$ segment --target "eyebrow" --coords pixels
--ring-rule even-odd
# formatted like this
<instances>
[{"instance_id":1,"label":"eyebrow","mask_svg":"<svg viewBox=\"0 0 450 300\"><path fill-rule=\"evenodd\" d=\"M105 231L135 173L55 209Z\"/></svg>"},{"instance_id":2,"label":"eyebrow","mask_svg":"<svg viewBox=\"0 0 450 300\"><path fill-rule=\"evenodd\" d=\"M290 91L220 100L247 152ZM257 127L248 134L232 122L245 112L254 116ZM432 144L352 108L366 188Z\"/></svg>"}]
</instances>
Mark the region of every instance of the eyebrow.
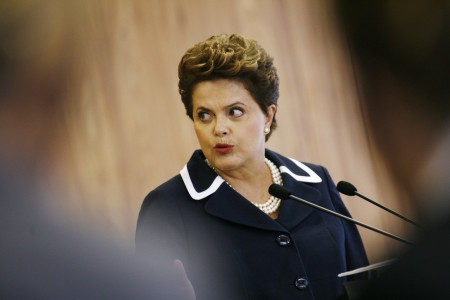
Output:
<instances>
[{"instance_id":1,"label":"eyebrow","mask_svg":"<svg viewBox=\"0 0 450 300\"><path fill-rule=\"evenodd\" d=\"M237 105L241 105L246 106L246 104L240 101L237 101L231 104L226 106L226 108L230 108Z\"/></svg>"},{"instance_id":2,"label":"eyebrow","mask_svg":"<svg viewBox=\"0 0 450 300\"><path fill-rule=\"evenodd\" d=\"M225 109L228 109L237 105L240 105L247 106L246 104L238 100L239 101L237 101L225 106ZM199 106L196 110L196 111L199 110L206 110L210 111L211 109L208 108L203 106Z\"/></svg>"}]
</instances>

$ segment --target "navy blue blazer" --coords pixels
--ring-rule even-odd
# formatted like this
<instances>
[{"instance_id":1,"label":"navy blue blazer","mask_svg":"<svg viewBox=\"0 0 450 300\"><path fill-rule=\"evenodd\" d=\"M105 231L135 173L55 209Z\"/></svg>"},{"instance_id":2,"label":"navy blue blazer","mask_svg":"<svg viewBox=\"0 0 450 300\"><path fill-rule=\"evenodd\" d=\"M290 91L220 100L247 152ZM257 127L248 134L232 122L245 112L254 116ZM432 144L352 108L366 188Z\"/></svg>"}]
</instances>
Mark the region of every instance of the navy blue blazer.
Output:
<instances>
[{"instance_id":1,"label":"navy blue blazer","mask_svg":"<svg viewBox=\"0 0 450 300\"><path fill-rule=\"evenodd\" d=\"M360 236L355 225L292 200L283 200L280 207L278 220L273 220L225 183L206 163L202 152L197 150L179 174L155 189L145 198L139 215L136 236L137 251L154 258L170 262L178 258L184 263L188 276L194 287L198 299L334 299L342 293L342 286L346 279L336 277L339 273L367 265L368 261ZM345 215L350 216L344 205L328 172L324 167L300 162L283 156L267 149L266 156L278 166L282 174L283 184L292 194Z\"/></svg>"}]
</instances>

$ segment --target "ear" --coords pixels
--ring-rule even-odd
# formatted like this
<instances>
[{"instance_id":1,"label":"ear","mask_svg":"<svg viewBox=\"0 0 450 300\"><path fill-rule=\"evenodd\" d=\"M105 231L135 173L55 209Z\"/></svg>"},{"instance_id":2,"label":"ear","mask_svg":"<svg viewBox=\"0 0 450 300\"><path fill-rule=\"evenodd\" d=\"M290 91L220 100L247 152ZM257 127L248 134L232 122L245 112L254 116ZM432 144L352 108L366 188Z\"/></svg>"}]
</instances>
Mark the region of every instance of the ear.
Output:
<instances>
[{"instance_id":1,"label":"ear","mask_svg":"<svg viewBox=\"0 0 450 300\"><path fill-rule=\"evenodd\" d=\"M267 107L266 121L265 124L266 128L270 128L271 125L274 117L277 110L277 106L274 104L273 104Z\"/></svg>"}]
</instances>

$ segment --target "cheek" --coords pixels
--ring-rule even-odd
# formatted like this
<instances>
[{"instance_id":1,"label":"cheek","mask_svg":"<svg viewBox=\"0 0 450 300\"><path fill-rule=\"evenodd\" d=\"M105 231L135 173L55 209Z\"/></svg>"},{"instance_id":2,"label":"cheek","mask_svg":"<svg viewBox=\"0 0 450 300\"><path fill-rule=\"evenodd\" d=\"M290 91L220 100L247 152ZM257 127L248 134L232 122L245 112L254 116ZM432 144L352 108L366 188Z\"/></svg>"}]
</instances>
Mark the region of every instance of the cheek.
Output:
<instances>
[{"instance_id":1,"label":"cheek","mask_svg":"<svg viewBox=\"0 0 450 300\"><path fill-rule=\"evenodd\" d=\"M249 133L255 138L259 138L260 135L264 135L263 134L264 127L258 124L255 125L251 126L251 127L247 129L249 129Z\"/></svg>"},{"instance_id":2,"label":"cheek","mask_svg":"<svg viewBox=\"0 0 450 300\"><path fill-rule=\"evenodd\" d=\"M254 137L256 138L264 135L265 121L265 119L261 118L261 119L255 122L255 121L248 127L248 131L249 131L256 136Z\"/></svg>"},{"instance_id":3,"label":"cheek","mask_svg":"<svg viewBox=\"0 0 450 300\"><path fill-rule=\"evenodd\" d=\"M206 128L202 127L204 126L199 126L194 123L194 130L198 140L200 144L207 140Z\"/></svg>"},{"instance_id":4,"label":"cheek","mask_svg":"<svg viewBox=\"0 0 450 300\"><path fill-rule=\"evenodd\" d=\"M248 142L253 145L255 145L265 141L264 128L264 123L262 122L254 122L253 124L246 126L245 130L242 130L240 136L244 138L244 140Z\"/></svg>"}]
</instances>

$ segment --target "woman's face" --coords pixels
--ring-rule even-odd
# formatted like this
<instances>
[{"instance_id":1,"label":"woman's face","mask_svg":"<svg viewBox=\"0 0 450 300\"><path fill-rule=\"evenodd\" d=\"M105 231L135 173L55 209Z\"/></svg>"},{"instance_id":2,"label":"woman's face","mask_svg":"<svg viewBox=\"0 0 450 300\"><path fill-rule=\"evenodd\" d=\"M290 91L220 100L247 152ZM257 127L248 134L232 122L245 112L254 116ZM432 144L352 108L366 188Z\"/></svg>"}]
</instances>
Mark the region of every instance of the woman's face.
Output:
<instances>
[{"instance_id":1,"label":"woman's face","mask_svg":"<svg viewBox=\"0 0 450 300\"><path fill-rule=\"evenodd\" d=\"M192 95L194 128L203 153L212 165L218 170L225 172L238 170L243 167L248 167L264 158L265 142L265 128L269 128L276 110L276 105L270 105L266 116L241 82L225 79L200 82L194 87Z\"/></svg>"}]
</instances>

